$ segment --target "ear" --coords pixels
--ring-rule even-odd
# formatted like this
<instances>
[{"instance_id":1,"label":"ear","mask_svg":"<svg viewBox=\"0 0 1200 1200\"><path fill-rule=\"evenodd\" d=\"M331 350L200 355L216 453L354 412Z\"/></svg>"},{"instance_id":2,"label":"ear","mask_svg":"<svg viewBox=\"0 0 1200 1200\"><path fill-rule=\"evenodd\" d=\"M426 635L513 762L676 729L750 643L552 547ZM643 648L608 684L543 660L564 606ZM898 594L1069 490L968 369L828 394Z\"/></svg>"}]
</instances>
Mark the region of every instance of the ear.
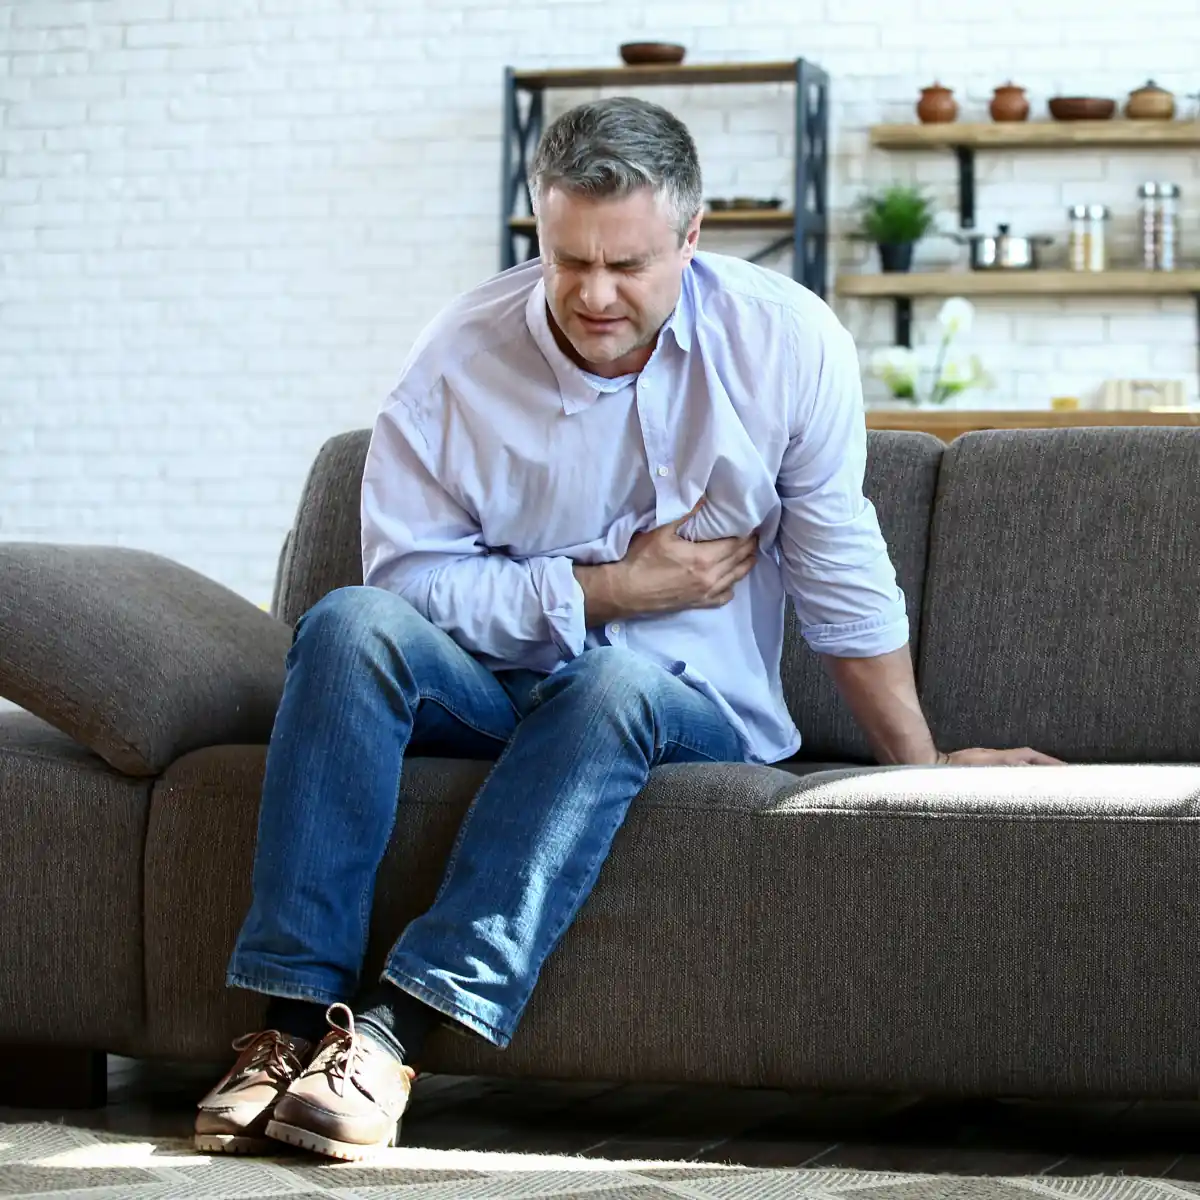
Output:
<instances>
[{"instance_id":1,"label":"ear","mask_svg":"<svg viewBox=\"0 0 1200 1200\"><path fill-rule=\"evenodd\" d=\"M690 262L698 249L698 241L702 218L702 210L693 217L685 232L681 249L683 264Z\"/></svg>"}]
</instances>

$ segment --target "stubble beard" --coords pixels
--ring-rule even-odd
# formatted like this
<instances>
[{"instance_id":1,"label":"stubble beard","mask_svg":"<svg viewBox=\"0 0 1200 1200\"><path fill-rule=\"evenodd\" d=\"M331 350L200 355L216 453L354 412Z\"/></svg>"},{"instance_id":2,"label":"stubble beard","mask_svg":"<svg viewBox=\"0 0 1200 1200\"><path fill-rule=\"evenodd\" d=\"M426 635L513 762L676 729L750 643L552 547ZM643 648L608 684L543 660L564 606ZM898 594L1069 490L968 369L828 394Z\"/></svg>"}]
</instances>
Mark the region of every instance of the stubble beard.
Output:
<instances>
[{"instance_id":1,"label":"stubble beard","mask_svg":"<svg viewBox=\"0 0 1200 1200\"><path fill-rule=\"evenodd\" d=\"M628 340L619 344L602 359L590 358L581 347L576 346L577 353L591 361L598 363L611 363L654 344L658 336L664 322L660 321L653 325L650 331L636 330Z\"/></svg>"}]
</instances>

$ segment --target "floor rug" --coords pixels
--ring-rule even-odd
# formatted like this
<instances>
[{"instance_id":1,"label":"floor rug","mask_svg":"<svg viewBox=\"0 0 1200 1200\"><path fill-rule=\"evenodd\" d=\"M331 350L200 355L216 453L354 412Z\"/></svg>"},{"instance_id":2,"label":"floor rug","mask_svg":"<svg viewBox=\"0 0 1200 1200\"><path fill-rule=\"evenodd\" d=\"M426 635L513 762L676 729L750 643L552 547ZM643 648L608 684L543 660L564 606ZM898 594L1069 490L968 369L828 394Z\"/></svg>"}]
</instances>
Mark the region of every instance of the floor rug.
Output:
<instances>
[{"instance_id":1,"label":"floor rug","mask_svg":"<svg viewBox=\"0 0 1200 1200\"><path fill-rule=\"evenodd\" d=\"M274 1197L308 1200L511 1200L538 1197L573 1200L817 1200L1031 1200L1035 1197L1068 1200L1182 1200L1200 1196L1200 1184L1119 1177L977 1177L818 1169L767 1169L673 1162L608 1161L595 1158L401 1148L385 1152L368 1164L328 1164L296 1154L266 1160L199 1155L182 1139L137 1139L60 1124L0 1124L0 1197L45 1200L191 1200Z\"/></svg>"}]
</instances>

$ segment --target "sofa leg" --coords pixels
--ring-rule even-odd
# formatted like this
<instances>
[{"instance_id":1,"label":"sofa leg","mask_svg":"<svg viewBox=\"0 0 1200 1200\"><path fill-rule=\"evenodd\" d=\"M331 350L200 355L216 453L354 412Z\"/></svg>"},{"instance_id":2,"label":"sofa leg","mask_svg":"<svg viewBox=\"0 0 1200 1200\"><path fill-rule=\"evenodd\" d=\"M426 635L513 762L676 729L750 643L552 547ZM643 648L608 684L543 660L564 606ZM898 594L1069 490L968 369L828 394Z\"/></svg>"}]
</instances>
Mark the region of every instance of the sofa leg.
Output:
<instances>
[{"instance_id":1,"label":"sofa leg","mask_svg":"<svg viewBox=\"0 0 1200 1200\"><path fill-rule=\"evenodd\" d=\"M103 1107L107 1101L107 1058L106 1053L86 1050L15 1045L0 1046L0 1107L32 1109L68 1109Z\"/></svg>"}]
</instances>

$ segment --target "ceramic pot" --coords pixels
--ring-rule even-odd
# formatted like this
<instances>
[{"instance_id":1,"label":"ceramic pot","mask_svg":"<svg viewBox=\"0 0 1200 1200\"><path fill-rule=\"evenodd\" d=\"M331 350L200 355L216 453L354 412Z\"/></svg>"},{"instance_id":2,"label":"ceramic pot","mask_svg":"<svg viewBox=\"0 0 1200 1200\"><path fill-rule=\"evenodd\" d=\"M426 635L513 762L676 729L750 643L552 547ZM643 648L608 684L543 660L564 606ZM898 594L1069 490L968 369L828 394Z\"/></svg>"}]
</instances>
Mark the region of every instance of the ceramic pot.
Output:
<instances>
[{"instance_id":1,"label":"ceramic pot","mask_svg":"<svg viewBox=\"0 0 1200 1200\"><path fill-rule=\"evenodd\" d=\"M1030 107L1024 89L1010 82L996 87L989 108L993 120L997 122L1018 122L1025 121L1029 115Z\"/></svg>"},{"instance_id":2,"label":"ceramic pot","mask_svg":"<svg viewBox=\"0 0 1200 1200\"><path fill-rule=\"evenodd\" d=\"M914 248L914 243L907 243L877 244L882 272L890 273L901 273L910 271L912 264Z\"/></svg>"},{"instance_id":3,"label":"ceramic pot","mask_svg":"<svg viewBox=\"0 0 1200 1200\"><path fill-rule=\"evenodd\" d=\"M1142 87L1131 92L1125 105L1125 116L1130 119L1152 119L1169 120L1173 118L1175 113L1175 101L1172 93L1158 86L1151 80Z\"/></svg>"},{"instance_id":4,"label":"ceramic pot","mask_svg":"<svg viewBox=\"0 0 1200 1200\"><path fill-rule=\"evenodd\" d=\"M936 82L921 90L921 98L916 107L917 116L922 123L946 123L955 121L958 114L958 103L954 100L952 91Z\"/></svg>"}]
</instances>

